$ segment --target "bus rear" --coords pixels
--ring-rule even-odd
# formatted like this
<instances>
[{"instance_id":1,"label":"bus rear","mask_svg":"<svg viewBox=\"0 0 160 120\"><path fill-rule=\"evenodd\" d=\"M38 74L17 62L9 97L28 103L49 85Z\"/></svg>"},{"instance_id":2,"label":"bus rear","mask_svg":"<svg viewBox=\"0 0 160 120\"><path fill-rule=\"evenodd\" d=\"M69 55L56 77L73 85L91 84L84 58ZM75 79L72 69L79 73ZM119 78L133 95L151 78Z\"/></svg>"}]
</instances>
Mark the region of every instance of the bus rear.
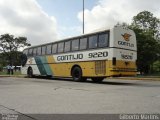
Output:
<instances>
[{"instance_id":1,"label":"bus rear","mask_svg":"<svg viewBox=\"0 0 160 120\"><path fill-rule=\"evenodd\" d=\"M115 27L110 31L110 54L111 52L110 56L111 62L109 63L109 67L110 75L108 76L135 76L137 72L136 64L137 56L137 49L136 38L135 33L131 30L130 29L119 26Z\"/></svg>"}]
</instances>

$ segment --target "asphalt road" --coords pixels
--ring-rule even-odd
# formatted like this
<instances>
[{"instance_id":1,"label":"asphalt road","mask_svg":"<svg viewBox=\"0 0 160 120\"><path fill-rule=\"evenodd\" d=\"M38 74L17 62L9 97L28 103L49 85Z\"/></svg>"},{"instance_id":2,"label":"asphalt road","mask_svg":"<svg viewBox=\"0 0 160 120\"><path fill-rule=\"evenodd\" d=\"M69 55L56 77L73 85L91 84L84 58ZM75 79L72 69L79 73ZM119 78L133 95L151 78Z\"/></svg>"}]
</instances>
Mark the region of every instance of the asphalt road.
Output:
<instances>
[{"instance_id":1,"label":"asphalt road","mask_svg":"<svg viewBox=\"0 0 160 120\"><path fill-rule=\"evenodd\" d=\"M5 112L3 113L10 112L14 112L26 114L51 114L82 114L89 114L95 114L124 113L130 113L128 114L137 113L160 113L160 81L147 81L131 80L107 79L101 84L96 83L92 83L91 81L83 83L84 82L75 82L70 80L56 79L57 80L52 79L32 78L34 79L29 78L1 77L0 80L0 113Z\"/></svg>"}]
</instances>

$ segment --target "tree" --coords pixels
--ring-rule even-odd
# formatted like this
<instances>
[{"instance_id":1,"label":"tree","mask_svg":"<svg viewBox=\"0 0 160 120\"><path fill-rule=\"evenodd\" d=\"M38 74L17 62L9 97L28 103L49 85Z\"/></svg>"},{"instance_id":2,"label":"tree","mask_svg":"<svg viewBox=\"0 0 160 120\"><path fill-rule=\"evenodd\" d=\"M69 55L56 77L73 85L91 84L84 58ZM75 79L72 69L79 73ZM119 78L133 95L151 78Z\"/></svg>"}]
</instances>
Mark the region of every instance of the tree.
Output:
<instances>
[{"instance_id":1,"label":"tree","mask_svg":"<svg viewBox=\"0 0 160 120\"><path fill-rule=\"evenodd\" d=\"M140 71L140 72L149 73L152 67L154 62L157 60L159 60L160 52L160 20L157 18L153 16L153 14L147 11L142 11L144 12L141 12L135 16L133 17L133 21L131 25L130 24L130 28L134 30L137 38L137 46L138 52L137 50L138 56L137 58L138 68Z\"/></svg>"},{"instance_id":2,"label":"tree","mask_svg":"<svg viewBox=\"0 0 160 120\"><path fill-rule=\"evenodd\" d=\"M2 55L7 58L9 64L13 64L14 62L18 60L19 54L19 52L18 51L22 48L27 47L25 46L29 46L31 45L27 42L27 38L25 37L15 37L12 35L6 34L4 34L0 36L0 52L4 54Z\"/></svg>"},{"instance_id":3,"label":"tree","mask_svg":"<svg viewBox=\"0 0 160 120\"><path fill-rule=\"evenodd\" d=\"M146 32L150 32L151 34L152 35L153 35L155 39L159 39L160 37L160 19L159 19L155 17L154 17L152 13L147 11L143 11L141 12L135 16L134 15L132 25L135 26L140 29L144 30Z\"/></svg>"}]
</instances>

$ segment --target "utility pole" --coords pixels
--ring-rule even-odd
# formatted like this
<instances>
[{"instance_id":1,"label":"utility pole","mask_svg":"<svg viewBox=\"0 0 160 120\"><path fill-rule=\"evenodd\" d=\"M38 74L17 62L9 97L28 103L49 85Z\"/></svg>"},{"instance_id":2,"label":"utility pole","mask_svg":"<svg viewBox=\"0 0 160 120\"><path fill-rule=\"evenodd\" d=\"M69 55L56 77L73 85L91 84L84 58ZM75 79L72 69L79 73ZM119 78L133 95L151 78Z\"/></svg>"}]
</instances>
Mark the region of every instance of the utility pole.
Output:
<instances>
[{"instance_id":1,"label":"utility pole","mask_svg":"<svg viewBox=\"0 0 160 120\"><path fill-rule=\"evenodd\" d=\"M84 0L83 1L83 35L84 33Z\"/></svg>"}]
</instances>

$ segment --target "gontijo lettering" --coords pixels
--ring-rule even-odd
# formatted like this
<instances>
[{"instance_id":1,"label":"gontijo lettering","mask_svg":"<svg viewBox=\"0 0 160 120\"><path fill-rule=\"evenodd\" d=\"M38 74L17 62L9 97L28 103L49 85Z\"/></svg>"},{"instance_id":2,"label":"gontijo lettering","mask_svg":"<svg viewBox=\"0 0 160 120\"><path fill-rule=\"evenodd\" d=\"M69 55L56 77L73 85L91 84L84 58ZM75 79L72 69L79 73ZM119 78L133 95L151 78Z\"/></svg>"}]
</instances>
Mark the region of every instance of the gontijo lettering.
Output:
<instances>
[{"instance_id":1,"label":"gontijo lettering","mask_svg":"<svg viewBox=\"0 0 160 120\"><path fill-rule=\"evenodd\" d=\"M134 44L129 43L131 35L127 33L123 33L125 34L121 34L123 38L125 41L118 41L118 44L121 45L132 47L134 47Z\"/></svg>"},{"instance_id":2,"label":"gontijo lettering","mask_svg":"<svg viewBox=\"0 0 160 120\"><path fill-rule=\"evenodd\" d=\"M76 60L83 59L83 54L76 54L72 55L65 55L59 56L57 57L57 61L61 61L72 60Z\"/></svg>"},{"instance_id":3,"label":"gontijo lettering","mask_svg":"<svg viewBox=\"0 0 160 120\"><path fill-rule=\"evenodd\" d=\"M118 41L118 44L121 45L132 47L134 47L134 44L128 43L129 42Z\"/></svg>"}]
</instances>

